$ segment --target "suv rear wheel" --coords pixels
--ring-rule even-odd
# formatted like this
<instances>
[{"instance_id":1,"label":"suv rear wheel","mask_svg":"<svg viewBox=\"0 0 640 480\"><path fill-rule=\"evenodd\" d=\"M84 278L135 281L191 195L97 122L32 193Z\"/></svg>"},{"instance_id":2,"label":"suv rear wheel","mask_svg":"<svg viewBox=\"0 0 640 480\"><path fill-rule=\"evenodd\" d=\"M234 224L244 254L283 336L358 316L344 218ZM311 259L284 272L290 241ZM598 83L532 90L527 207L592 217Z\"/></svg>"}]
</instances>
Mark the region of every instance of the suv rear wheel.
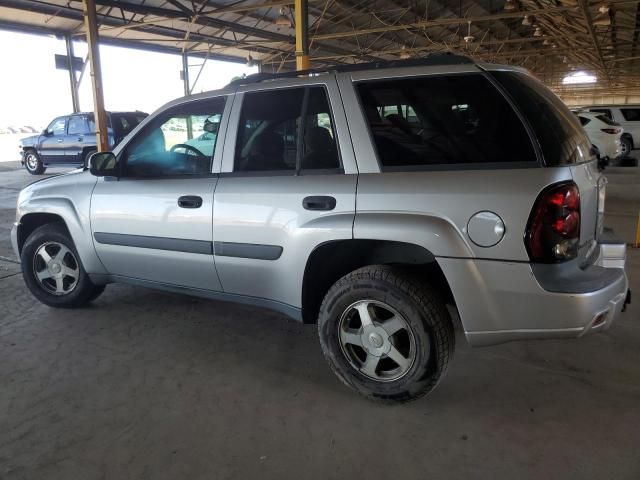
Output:
<instances>
[{"instance_id":1,"label":"suv rear wheel","mask_svg":"<svg viewBox=\"0 0 640 480\"><path fill-rule=\"evenodd\" d=\"M387 266L380 265L361 268L345 276L333 285L322 302L318 323L320 342L325 356L335 374L348 386L368 398L388 402L404 402L416 399L432 391L444 373L454 350L454 332L451 319L444 303L432 288L399 269Z\"/></svg>"},{"instance_id":2,"label":"suv rear wheel","mask_svg":"<svg viewBox=\"0 0 640 480\"><path fill-rule=\"evenodd\" d=\"M21 257L22 271L25 282L32 294L43 303L51 307L72 308L83 306L96 298L103 292L105 287L93 284L84 269L76 249L65 227L59 224L46 224L36 229L27 239L22 250Z\"/></svg>"},{"instance_id":3,"label":"suv rear wheel","mask_svg":"<svg viewBox=\"0 0 640 480\"><path fill-rule=\"evenodd\" d=\"M30 174L34 175L38 175L43 174L46 170L39 156L36 152L32 150L27 150L24 155L24 164L26 169Z\"/></svg>"}]
</instances>

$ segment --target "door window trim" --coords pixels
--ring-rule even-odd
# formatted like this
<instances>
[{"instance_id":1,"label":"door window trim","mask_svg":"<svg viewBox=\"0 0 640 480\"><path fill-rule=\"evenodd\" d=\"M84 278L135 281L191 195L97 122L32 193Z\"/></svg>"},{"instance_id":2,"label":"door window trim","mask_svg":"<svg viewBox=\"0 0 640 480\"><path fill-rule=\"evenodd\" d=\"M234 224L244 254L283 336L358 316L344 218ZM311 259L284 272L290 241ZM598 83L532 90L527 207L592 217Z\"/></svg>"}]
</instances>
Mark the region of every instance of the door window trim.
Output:
<instances>
[{"instance_id":1,"label":"door window trim","mask_svg":"<svg viewBox=\"0 0 640 480\"><path fill-rule=\"evenodd\" d=\"M234 118L230 118L229 124L233 127L227 130L232 137L230 143L231 171L221 172L220 176L225 178L242 177L297 176L343 174L345 173L342 155L333 108L328 88L325 83L302 83L300 84L253 89L235 93L234 103ZM304 89L304 95L301 110L301 117L305 113L309 95L312 88L322 88L328 105L333 137L338 155L339 167L328 169L300 169L301 152L300 146L304 132L304 122L300 122L302 126L298 141L298 145L296 153L296 168L292 170L267 170L235 171L235 158L242 111L247 94L262 93L285 90Z\"/></svg>"},{"instance_id":2,"label":"door window trim","mask_svg":"<svg viewBox=\"0 0 640 480\"><path fill-rule=\"evenodd\" d=\"M117 180L124 181L165 180L213 178L217 178L221 175L219 171L224 147L228 121L233 101L232 95L227 93L201 99L190 99L186 101L172 105L163 110L149 116L143 120L144 124L133 136L129 137L128 141L119 145L120 149L116 157L118 175ZM182 108L187 108L192 104L201 104L207 102L224 101L220 124L216 138L213 154L211 158L211 164L210 171L206 173L165 175L133 176L124 175L127 148L141 135L143 135L151 129L159 126L156 121L163 118L167 120L166 114L170 114ZM105 181L109 181L113 177L104 177ZM140 124L133 128L136 130Z\"/></svg>"}]
</instances>

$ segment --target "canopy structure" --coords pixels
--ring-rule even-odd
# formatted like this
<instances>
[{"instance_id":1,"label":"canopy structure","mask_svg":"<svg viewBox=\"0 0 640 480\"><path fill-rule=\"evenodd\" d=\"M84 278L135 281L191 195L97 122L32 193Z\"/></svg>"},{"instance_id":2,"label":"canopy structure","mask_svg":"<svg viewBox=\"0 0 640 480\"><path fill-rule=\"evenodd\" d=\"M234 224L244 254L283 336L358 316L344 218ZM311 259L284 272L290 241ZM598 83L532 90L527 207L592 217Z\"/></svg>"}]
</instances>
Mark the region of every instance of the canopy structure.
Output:
<instances>
[{"instance_id":1,"label":"canopy structure","mask_svg":"<svg viewBox=\"0 0 640 480\"><path fill-rule=\"evenodd\" d=\"M310 67L378 60L421 57L431 52L450 51L485 61L520 65L530 70L565 98L604 95L629 97L640 94L640 0L591 1L587 0L407 0L249 0L228 2L200 0L95 0L101 42L106 43L239 62L257 62L266 72L296 69L296 20L296 4L307 6L307 25L297 25L308 38ZM82 0L0 0L0 28L81 37L86 36ZM585 71L597 77L597 84L563 85L562 78L576 71Z\"/></svg>"}]
</instances>

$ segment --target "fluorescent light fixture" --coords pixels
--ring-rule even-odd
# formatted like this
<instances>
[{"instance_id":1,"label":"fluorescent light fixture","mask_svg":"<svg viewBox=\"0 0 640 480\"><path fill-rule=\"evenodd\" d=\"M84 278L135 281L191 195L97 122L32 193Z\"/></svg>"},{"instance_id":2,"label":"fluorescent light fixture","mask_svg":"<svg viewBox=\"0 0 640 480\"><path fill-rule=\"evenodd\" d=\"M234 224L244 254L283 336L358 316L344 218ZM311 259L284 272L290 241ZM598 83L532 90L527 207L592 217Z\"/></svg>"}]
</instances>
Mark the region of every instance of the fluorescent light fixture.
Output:
<instances>
[{"instance_id":1,"label":"fluorescent light fixture","mask_svg":"<svg viewBox=\"0 0 640 480\"><path fill-rule=\"evenodd\" d=\"M597 77L584 71L578 71L568 75L563 78L562 82L564 85L587 84L592 84L597 82Z\"/></svg>"}]
</instances>

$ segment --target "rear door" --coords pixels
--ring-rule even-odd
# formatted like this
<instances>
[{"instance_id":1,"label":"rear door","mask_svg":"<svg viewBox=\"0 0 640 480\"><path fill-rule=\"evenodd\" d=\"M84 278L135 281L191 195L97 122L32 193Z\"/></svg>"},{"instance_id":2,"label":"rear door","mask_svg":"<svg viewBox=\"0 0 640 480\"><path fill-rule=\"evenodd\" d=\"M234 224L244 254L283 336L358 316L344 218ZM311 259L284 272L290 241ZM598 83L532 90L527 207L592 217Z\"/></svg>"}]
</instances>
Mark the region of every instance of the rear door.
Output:
<instances>
[{"instance_id":1,"label":"rear door","mask_svg":"<svg viewBox=\"0 0 640 480\"><path fill-rule=\"evenodd\" d=\"M65 153L66 131L68 117L65 116L54 119L47 128L47 136L41 136L40 149L39 153L43 162L47 164L64 163L65 161Z\"/></svg>"},{"instance_id":2,"label":"rear door","mask_svg":"<svg viewBox=\"0 0 640 480\"><path fill-rule=\"evenodd\" d=\"M94 140L96 138L88 133L88 127L86 115L82 114L69 116L65 145L65 155L67 163L81 163L83 159L82 154L84 147L91 143L92 138Z\"/></svg>"},{"instance_id":3,"label":"rear door","mask_svg":"<svg viewBox=\"0 0 640 480\"><path fill-rule=\"evenodd\" d=\"M301 288L306 262L314 248L328 241L352 238L357 174L344 113L334 77L327 76L308 86L308 80L290 80L286 87L275 88L264 85L240 87L235 99L224 154L221 176L214 196L214 242L216 265L225 292L267 299L299 309L301 302Z\"/></svg>"}]
</instances>

